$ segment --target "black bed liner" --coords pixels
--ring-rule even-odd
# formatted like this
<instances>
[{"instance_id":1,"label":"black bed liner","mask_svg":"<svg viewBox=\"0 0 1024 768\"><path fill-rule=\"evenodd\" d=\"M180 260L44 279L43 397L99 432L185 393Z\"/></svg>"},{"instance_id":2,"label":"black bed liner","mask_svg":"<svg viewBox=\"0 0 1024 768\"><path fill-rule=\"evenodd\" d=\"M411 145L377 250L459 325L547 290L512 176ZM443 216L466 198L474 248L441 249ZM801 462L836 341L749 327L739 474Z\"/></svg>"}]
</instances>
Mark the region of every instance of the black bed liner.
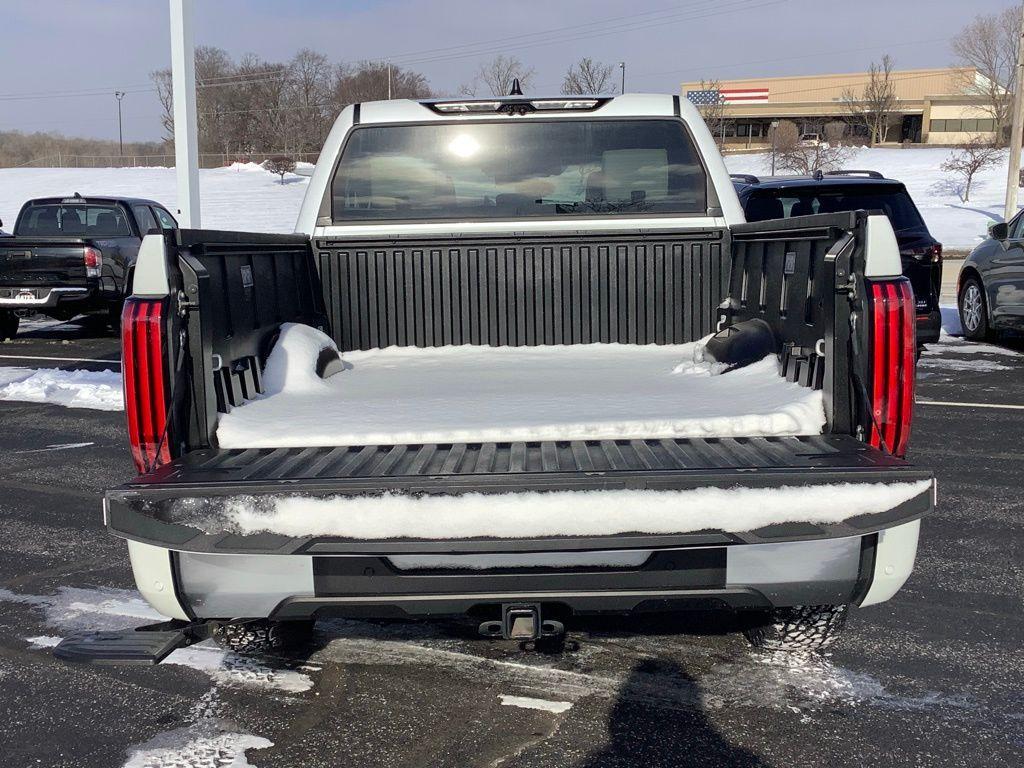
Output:
<instances>
[{"instance_id":1,"label":"black bed liner","mask_svg":"<svg viewBox=\"0 0 1024 768\"><path fill-rule=\"evenodd\" d=\"M555 537L535 540L359 541L329 537L292 537L269 534L204 533L191 524L179 501L193 499L195 507L229 497L372 495L387 492L412 495L618 489L681 490L708 487L766 488L852 482L868 483L931 480L933 475L845 435L794 437L526 442L195 451L106 495L107 524L115 534L178 550L288 554L527 551L743 543L850 536L895 525L921 515L933 506L930 491L894 509L831 525L802 523L784 524L740 534L713 531L676 535L624 535L577 538Z\"/></svg>"}]
</instances>

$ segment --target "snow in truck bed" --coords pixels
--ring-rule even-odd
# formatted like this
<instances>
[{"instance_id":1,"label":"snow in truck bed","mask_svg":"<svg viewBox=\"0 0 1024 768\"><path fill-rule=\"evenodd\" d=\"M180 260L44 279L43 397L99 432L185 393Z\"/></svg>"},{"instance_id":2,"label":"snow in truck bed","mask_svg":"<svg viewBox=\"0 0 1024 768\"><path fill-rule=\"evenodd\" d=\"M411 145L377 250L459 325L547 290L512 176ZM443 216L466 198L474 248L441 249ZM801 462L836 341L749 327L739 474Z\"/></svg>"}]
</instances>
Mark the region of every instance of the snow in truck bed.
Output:
<instances>
[{"instance_id":1,"label":"snow in truck bed","mask_svg":"<svg viewBox=\"0 0 1024 768\"><path fill-rule=\"evenodd\" d=\"M316 362L322 349L335 349L328 336L305 325L285 324L264 370L264 394L222 416L216 432L221 448L261 448L434 443L800 435L819 434L825 422L822 393L785 381L773 356L739 370L721 372L722 365L702 361L702 344L644 345L599 344L537 347L462 346L435 348L396 347L343 353L344 369L325 380L316 375Z\"/></svg>"}]
</instances>

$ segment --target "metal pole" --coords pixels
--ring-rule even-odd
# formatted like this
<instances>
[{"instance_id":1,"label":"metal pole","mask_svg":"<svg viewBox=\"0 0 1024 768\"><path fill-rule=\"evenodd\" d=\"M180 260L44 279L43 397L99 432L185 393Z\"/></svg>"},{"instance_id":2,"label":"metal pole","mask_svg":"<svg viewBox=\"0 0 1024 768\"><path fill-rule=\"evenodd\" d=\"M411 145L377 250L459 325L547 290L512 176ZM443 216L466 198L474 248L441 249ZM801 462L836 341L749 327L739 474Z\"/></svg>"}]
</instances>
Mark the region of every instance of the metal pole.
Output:
<instances>
[{"instance_id":1,"label":"metal pole","mask_svg":"<svg viewBox=\"0 0 1024 768\"><path fill-rule=\"evenodd\" d=\"M390 61L387 64L387 96L388 100L392 100L392 67Z\"/></svg>"},{"instance_id":2,"label":"metal pole","mask_svg":"<svg viewBox=\"0 0 1024 768\"><path fill-rule=\"evenodd\" d=\"M121 106L122 100L125 96L125 92L115 91L115 98L117 99L118 113L119 141L119 154L123 157L123 143L122 120L122 113Z\"/></svg>"},{"instance_id":3,"label":"metal pole","mask_svg":"<svg viewBox=\"0 0 1024 768\"><path fill-rule=\"evenodd\" d=\"M624 94L625 90L625 69L626 65L624 61L619 63L619 67L621 71L621 89L620 93Z\"/></svg>"},{"instance_id":4,"label":"metal pole","mask_svg":"<svg viewBox=\"0 0 1024 768\"><path fill-rule=\"evenodd\" d=\"M776 167L776 136L780 121L772 121L770 124L772 153L771 156L771 175L774 176Z\"/></svg>"},{"instance_id":5,"label":"metal pole","mask_svg":"<svg viewBox=\"0 0 1024 768\"><path fill-rule=\"evenodd\" d=\"M1008 221L1016 214L1018 189L1020 182L1021 143L1024 130L1024 99L1022 93L1024 82L1024 6L1022 6L1022 14L1021 25L1018 37L1018 44L1012 126L1010 140L1010 150L1008 166L1006 195L1004 213L1004 220Z\"/></svg>"},{"instance_id":6,"label":"metal pole","mask_svg":"<svg viewBox=\"0 0 1024 768\"><path fill-rule=\"evenodd\" d=\"M183 228L201 228L198 164L197 123L194 55L193 0L169 0L170 17L175 159L180 220Z\"/></svg>"}]
</instances>

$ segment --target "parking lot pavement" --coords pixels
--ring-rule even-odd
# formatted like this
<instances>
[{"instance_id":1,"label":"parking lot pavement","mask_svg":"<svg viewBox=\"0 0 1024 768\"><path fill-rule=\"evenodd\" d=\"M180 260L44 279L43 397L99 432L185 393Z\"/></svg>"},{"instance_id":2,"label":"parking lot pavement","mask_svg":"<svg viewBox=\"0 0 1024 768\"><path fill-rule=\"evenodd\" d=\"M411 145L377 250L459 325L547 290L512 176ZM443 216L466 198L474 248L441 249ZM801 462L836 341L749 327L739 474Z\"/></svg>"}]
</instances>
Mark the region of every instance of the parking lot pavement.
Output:
<instances>
[{"instance_id":1,"label":"parking lot pavement","mask_svg":"<svg viewBox=\"0 0 1024 768\"><path fill-rule=\"evenodd\" d=\"M123 544L102 532L99 502L101 489L125 480L131 471L119 413L0 401L0 738L7 766L118 766L135 754L135 766L234 765L497 766L1020 766L1024 760L1024 613L1021 597L1024 592L1024 410L1000 407L1024 402L1024 357L1005 347L980 352L948 343L924 355L919 388L920 404L912 438L913 460L935 468L940 484L940 509L924 521L917 568L906 588L887 604L854 612L841 643L826 657L755 654L721 622L695 616L644 625L592 624L572 630L579 647L557 656L523 652L511 644L476 640L470 627L333 621L319 624L315 647L303 658L244 659L203 645L177 652L156 668L74 666L54 659L48 650L60 637L78 629L133 626L154 620L134 592ZM37 330L0 349L0 355L116 360L114 339L91 339L69 326ZM107 364L35 360L33 366L102 366ZM24 365L4 357L1 365Z\"/></svg>"}]
</instances>

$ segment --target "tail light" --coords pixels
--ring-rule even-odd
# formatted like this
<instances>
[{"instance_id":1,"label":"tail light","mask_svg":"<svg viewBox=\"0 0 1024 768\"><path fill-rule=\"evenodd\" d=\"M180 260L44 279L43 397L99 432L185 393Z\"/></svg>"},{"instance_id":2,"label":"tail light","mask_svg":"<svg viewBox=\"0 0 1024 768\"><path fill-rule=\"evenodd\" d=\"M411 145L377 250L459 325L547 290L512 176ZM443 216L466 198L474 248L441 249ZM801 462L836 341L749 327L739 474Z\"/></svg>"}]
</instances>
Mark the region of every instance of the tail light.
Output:
<instances>
[{"instance_id":1,"label":"tail light","mask_svg":"<svg viewBox=\"0 0 1024 768\"><path fill-rule=\"evenodd\" d=\"M910 257L919 262L926 263L939 263L942 259L942 244L936 244L928 247L908 249L901 252L902 255Z\"/></svg>"},{"instance_id":2,"label":"tail light","mask_svg":"<svg viewBox=\"0 0 1024 768\"><path fill-rule=\"evenodd\" d=\"M870 442L874 447L883 447L895 456L904 457L909 437L914 404L916 333L914 295L909 281L902 279L869 283L872 302L870 328L872 357L871 362L871 397L872 419Z\"/></svg>"},{"instance_id":3,"label":"tail light","mask_svg":"<svg viewBox=\"0 0 1024 768\"><path fill-rule=\"evenodd\" d=\"M167 432L168 406L168 374L163 336L164 300L147 300L131 298L125 302L122 314L122 364L125 410L132 455L139 473L148 472L171 460L169 444L170 436Z\"/></svg>"},{"instance_id":4,"label":"tail light","mask_svg":"<svg viewBox=\"0 0 1024 768\"><path fill-rule=\"evenodd\" d=\"M86 247L84 250L84 262L87 277L100 277L103 264L102 253L99 249L92 247Z\"/></svg>"}]
</instances>

